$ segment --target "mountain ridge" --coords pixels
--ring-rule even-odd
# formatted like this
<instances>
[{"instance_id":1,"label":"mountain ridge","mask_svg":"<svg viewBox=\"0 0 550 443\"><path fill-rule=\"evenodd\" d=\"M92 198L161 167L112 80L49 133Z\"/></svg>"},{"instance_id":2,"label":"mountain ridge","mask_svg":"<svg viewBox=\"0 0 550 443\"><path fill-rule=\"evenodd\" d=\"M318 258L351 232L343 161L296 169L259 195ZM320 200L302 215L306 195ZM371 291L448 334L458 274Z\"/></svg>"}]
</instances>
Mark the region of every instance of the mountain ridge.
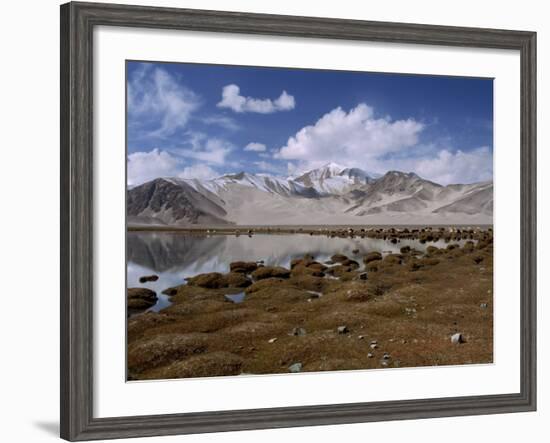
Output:
<instances>
[{"instance_id":1,"label":"mountain ridge","mask_svg":"<svg viewBox=\"0 0 550 443\"><path fill-rule=\"evenodd\" d=\"M422 178L413 172L389 171L381 177L358 168L350 168L330 163L294 177L278 177L267 174L254 174L242 171L207 180L170 177L160 177L127 190L127 211L129 223L136 225L212 225L235 224L241 225L310 224L350 224L465 223L492 223L493 182L443 185Z\"/></svg>"}]
</instances>

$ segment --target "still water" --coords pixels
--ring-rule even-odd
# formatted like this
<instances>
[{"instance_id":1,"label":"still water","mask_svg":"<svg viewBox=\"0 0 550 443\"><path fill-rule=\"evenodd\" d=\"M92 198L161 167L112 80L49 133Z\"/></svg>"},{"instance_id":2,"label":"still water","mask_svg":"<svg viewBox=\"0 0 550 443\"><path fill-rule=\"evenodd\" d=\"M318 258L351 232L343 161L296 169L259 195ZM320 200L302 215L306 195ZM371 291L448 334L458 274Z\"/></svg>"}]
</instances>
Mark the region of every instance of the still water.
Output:
<instances>
[{"instance_id":1,"label":"still water","mask_svg":"<svg viewBox=\"0 0 550 443\"><path fill-rule=\"evenodd\" d=\"M127 232L127 279L128 287L146 287L155 291L160 299L150 310L158 311L170 305L169 298L161 293L165 289L185 283L185 278L208 272L228 272L230 263L234 261L262 261L266 266L275 265L289 268L291 259L301 257L305 254L312 254L318 262L324 262L337 253L344 254L362 264L362 258L367 252L377 251L383 253L398 252L401 247L408 245L423 252L429 245L440 247L446 247L444 240L423 244L416 240L402 240L397 245L381 239L363 238L330 238L323 236L312 236L305 234L257 234L251 237L227 235L202 235L168 232ZM155 274L160 278L155 282L139 283L140 276Z\"/></svg>"}]
</instances>

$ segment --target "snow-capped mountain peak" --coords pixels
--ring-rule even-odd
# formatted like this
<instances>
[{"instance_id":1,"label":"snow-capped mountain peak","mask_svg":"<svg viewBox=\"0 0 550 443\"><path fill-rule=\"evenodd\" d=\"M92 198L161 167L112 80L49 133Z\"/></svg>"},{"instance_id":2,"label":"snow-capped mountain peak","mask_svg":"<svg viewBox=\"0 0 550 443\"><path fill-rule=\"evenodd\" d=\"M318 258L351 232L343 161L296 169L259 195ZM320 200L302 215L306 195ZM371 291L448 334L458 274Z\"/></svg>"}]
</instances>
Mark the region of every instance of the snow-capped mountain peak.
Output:
<instances>
[{"instance_id":1,"label":"snow-capped mountain peak","mask_svg":"<svg viewBox=\"0 0 550 443\"><path fill-rule=\"evenodd\" d=\"M296 178L284 178L262 174L243 172L228 174L210 180L174 178L159 178L128 189L128 216L132 223L157 224L221 224L226 223L249 224L307 224L315 220L326 220L330 223L350 223L385 222L396 219L401 223L423 220L430 220L438 222L477 222L490 223L492 219L492 182L443 186L420 177L414 173L391 171L377 178L359 168L345 168L333 163L305 173Z\"/></svg>"}]
</instances>

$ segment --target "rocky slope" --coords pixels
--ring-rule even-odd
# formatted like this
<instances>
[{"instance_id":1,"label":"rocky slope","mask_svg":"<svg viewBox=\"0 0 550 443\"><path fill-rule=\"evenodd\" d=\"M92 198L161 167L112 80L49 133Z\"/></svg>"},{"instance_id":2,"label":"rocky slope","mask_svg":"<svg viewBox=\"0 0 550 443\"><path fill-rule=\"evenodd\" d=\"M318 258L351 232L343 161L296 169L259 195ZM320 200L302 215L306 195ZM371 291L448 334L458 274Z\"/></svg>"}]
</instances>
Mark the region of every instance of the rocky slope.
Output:
<instances>
[{"instance_id":1,"label":"rocky slope","mask_svg":"<svg viewBox=\"0 0 550 443\"><path fill-rule=\"evenodd\" d=\"M226 224L253 225L364 224L432 224L492 223L493 182L444 186L424 179L413 173L390 171L380 177L357 168L346 168L330 163L321 168L315 169L296 177L281 178L263 174L252 174L244 172L229 174L210 180L170 178L159 178L128 190L127 209L129 225L222 225Z\"/></svg>"}]
</instances>

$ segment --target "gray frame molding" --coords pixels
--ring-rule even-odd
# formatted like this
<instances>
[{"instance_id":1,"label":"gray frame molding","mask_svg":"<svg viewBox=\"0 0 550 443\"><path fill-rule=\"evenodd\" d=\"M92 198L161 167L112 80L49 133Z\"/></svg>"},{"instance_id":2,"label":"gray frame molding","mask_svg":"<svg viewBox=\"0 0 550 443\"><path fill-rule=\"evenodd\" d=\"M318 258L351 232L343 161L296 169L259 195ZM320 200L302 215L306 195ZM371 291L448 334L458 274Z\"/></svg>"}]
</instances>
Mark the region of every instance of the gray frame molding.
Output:
<instances>
[{"instance_id":1,"label":"gray frame molding","mask_svg":"<svg viewBox=\"0 0 550 443\"><path fill-rule=\"evenodd\" d=\"M288 16L88 3L69 3L61 6L61 248L61 437L70 441L304 426L529 411L536 410L536 33L515 31ZM102 418L93 418L93 318L93 246L92 230L93 222L92 65L93 28L99 25L272 35L506 49L519 50L521 58L521 225L521 393L513 394L296 407L161 415Z\"/></svg>"}]
</instances>

